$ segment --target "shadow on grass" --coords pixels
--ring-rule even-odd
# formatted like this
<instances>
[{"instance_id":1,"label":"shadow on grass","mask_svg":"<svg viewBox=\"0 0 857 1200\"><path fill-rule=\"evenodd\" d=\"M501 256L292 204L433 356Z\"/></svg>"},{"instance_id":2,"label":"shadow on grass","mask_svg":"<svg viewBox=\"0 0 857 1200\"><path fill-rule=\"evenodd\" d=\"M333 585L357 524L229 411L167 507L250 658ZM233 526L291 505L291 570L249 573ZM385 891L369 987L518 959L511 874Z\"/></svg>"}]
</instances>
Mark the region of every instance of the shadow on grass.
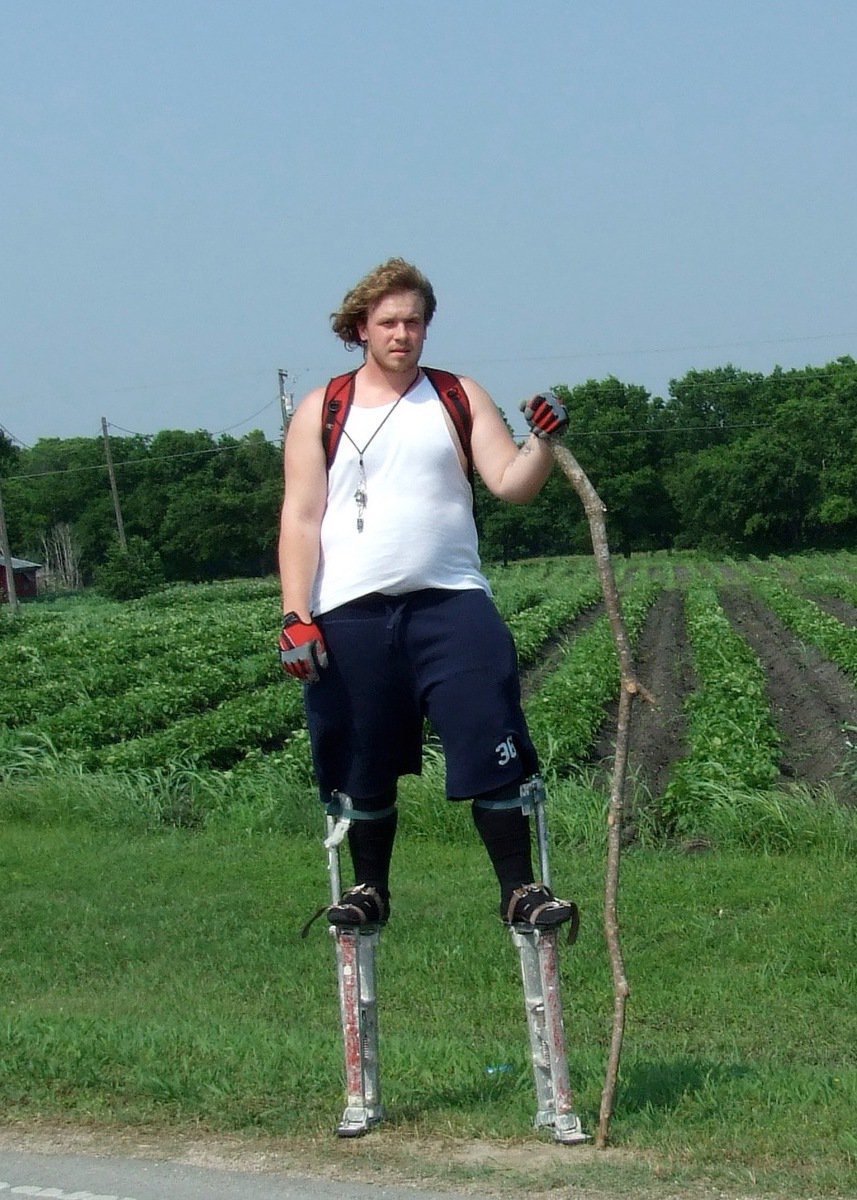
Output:
<instances>
[{"instance_id":1,"label":"shadow on grass","mask_svg":"<svg viewBox=\"0 0 857 1200\"><path fill-rule=\"evenodd\" d=\"M526 1108L529 1097L531 1080L528 1074L516 1071L502 1077L495 1083L486 1083L480 1080L470 1083L450 1084L422 1090L418 1094L396 1095L397 1089L391 1088L389 1096L391 1112L397 1120L405 1123L445 1111L481 1113L492 1110L502 1113L517 1115Z\"/></svg>"},{"instance_id":2,"label":"shadow on grass","mask_svg":"<svg viewBox=\"0 0 857 1200\"><path fill-rule=\"evenodd\" d=\"M673 1111L685 1103L709 1102L719 1093L727 1094L734 1082L752 1077L755 1073L752 1067L737 1063L721 1063L691 1059L680 1059L672 1061L640 1061L622 1072L617 1108L625 1113L657 1110ZM421 1088L418 1094L396 1095L392 1105L397 1119L407 1122L433 1112L495 1109L514 1119L527 1111L534 1096L531 1072L516 1069L494 1081L448 1082L435 1088Z\"/></svg>"},{"instance_id":3,"label":"shadow on grass","mask_svg":"<svg viewBox=\"0 0 857 1200\"><path fill-rule=\"evenodd\" d=\"M753 1074L752 1068L738 1063L727 1064L687 1059L680 1059L672 1062L639 1062L622 1072L619 1106L628 1111L656 1108L666 1110L676 1108L686 1097L699 1095Z\"/></svg>"}]
</instances>

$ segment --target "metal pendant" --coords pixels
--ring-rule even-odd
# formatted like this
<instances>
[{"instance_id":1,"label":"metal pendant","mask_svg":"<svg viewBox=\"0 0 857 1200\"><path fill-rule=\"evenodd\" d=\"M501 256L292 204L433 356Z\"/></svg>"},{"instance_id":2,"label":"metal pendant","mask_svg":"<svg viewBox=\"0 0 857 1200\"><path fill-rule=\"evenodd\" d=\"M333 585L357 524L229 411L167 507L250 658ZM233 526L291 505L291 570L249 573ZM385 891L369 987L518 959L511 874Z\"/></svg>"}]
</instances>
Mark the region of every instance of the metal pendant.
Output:
<instances>
[{"instance_id":1,"label":"metal pendant","mask_svg":"<svg viewBox=\"0 0 857 1200\"><path fill-rule=\"evenodd\" d=\"M363 513L365 509L367 501L366 484L366 478L362 458L362 456L359 461L359 470L358 483L354 495L354 499L357 506L357 531L362 533L364 526Z\"/></svg>"}]
</instances>

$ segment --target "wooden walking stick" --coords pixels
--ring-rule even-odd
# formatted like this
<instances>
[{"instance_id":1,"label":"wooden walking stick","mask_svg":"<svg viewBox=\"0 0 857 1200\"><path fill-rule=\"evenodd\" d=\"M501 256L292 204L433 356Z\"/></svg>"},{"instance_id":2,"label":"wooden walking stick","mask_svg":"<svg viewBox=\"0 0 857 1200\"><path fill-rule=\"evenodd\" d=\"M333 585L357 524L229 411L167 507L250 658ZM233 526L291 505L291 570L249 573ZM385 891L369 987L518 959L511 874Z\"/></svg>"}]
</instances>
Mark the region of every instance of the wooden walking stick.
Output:
<instances>
[{"instance_id":1,"label":"wooden walking stick","mask_svg":"<svg viewBox=\"0 0 857 1200\"><path fill-rule=\"evenodd\" d=\"M652 697L636 678L630 643L622 616L620 600L610 559L604 516L606 509L595 489L573 455L564 445L552 440L551 445L554 458L582 501L586 514L606 608L618 654L621 680L617 730L608 815L608 844L604 912L605 933L610 957L614 988L614 1015L610 1050L601 1100L598 1130L595 1141L596 1148L605 1148L608 1142L610 1121L613 1110L624 1031L627 999L630 991L626 975L621 945L617 906L626 771L633 700L638 694L651 701Z\"/></svg>"}]
</instances>

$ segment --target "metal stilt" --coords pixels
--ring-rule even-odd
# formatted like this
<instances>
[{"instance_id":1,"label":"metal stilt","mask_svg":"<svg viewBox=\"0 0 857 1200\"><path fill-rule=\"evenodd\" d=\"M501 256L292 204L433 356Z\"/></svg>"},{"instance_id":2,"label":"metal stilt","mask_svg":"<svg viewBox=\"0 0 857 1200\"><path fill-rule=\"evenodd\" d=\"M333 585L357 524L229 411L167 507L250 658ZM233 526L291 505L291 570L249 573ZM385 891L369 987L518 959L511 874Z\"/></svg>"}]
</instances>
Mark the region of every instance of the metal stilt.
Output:
<instances>
[{"instance_id":1,"label":"metal stilt","mask_svg":"<svg viewBox=\"0 0 857 1200\"><path fill-rule=\"evenodd\" d=\"M383 1120L384 1114L380 1093L377 1004L375 981L375 956L380 936L378 927L361 930L331 927L335 936L341 1013L344 1042L347 1104L336 1132L341 1137L360 1136Z\"/></svg>"},{"instance_id":2,"label":"metal stilt","mask_svg":"<svg viewBox=\"0 0 857 1200\"><path fill-rule=\"evenodd\" d=\"M555 1141L569 1144L584 1142L588 1139L574 1110L569 1078L560 987L556 930L524 930L512 926L510 930L513 942L519 951L537 1100L536 1127L552 1127Z\"/></svg>"},{"instance_id":3,"label":"metal stilt","mask_svg":"<svg viewBox=\"0 0 857 1200\"><path fill-rule=\"evenodd\" d=\"M341 1017L343 1031L347 1104L336 1130L339 1137L360 1137L383 1120L384 1112L381 1100L375 960L380 937L380 927L376 925L359 929L329 926L335 941ZM336 821L328 815L326 845L332 902L337 903L341 896L339 848L350 822L346 816Z\"/></svg>"},{"instance_id":4,"label":"metal stilt","mask_svg":"<svg viewBox=\"0 0 857 1200\"><path fill-rule=\"evenodd\" d=\"M560 984L558 945L559 928L541 930L510 926L513 943L519 951L538 1108L534 1123L537 1128L552 1127L555 1140L564 1144L576 1144L589 1140L574 1110L569 1077ZM543 882L550 888L549 848L545 804L545 790L541 779L537 778L526 783L522 790L523 808L534 813L540 869Z\"/></svg>"}]
</instances>

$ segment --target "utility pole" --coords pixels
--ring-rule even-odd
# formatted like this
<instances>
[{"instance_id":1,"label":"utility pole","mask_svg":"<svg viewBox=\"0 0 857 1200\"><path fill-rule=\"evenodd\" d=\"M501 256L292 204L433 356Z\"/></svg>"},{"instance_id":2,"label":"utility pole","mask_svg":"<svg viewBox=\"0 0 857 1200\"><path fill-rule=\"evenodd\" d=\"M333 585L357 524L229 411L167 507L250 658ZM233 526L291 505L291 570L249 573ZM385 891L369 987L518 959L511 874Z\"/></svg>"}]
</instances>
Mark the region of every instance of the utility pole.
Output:
<instances>
[{"instance_id":1,"label":"utility pole","mask_svg":"<svg viewBox=\"0 0 857 1200\"><path fill-rule=\"evenodd\" d=\"M280 369L278 373L279 379L279 389L282 417L284 438L288 427L290 420L294 413L294 397L293 393L287 390L286 381L288 377L288 371L284 369Z\"/></svg>"},{"instance_id":2,"label":"utility pole","mask_svg":"<svg viewBox=\"0 0 857 1200\"><path fill-rule=\"evenodd\" d=\"M108 432L108 426L106 418L102 416L102 429L105 448L105 453L114 507L120 545L123 551L127 551L127 545L112 457Z\"/></svg>"},{"instance_id":3,"label":"utility pole","mask_svg":"<svg viewBox=\"0 0 857 1200\"><path fill-rule=\"evenodd\" d=\"M14 576L14 569L8 536L2 497L2 491L0 491L0 549L3 555L5 567L6 591L11 613L18 613L18 602Z\"/></svg>"}]
</instances>

